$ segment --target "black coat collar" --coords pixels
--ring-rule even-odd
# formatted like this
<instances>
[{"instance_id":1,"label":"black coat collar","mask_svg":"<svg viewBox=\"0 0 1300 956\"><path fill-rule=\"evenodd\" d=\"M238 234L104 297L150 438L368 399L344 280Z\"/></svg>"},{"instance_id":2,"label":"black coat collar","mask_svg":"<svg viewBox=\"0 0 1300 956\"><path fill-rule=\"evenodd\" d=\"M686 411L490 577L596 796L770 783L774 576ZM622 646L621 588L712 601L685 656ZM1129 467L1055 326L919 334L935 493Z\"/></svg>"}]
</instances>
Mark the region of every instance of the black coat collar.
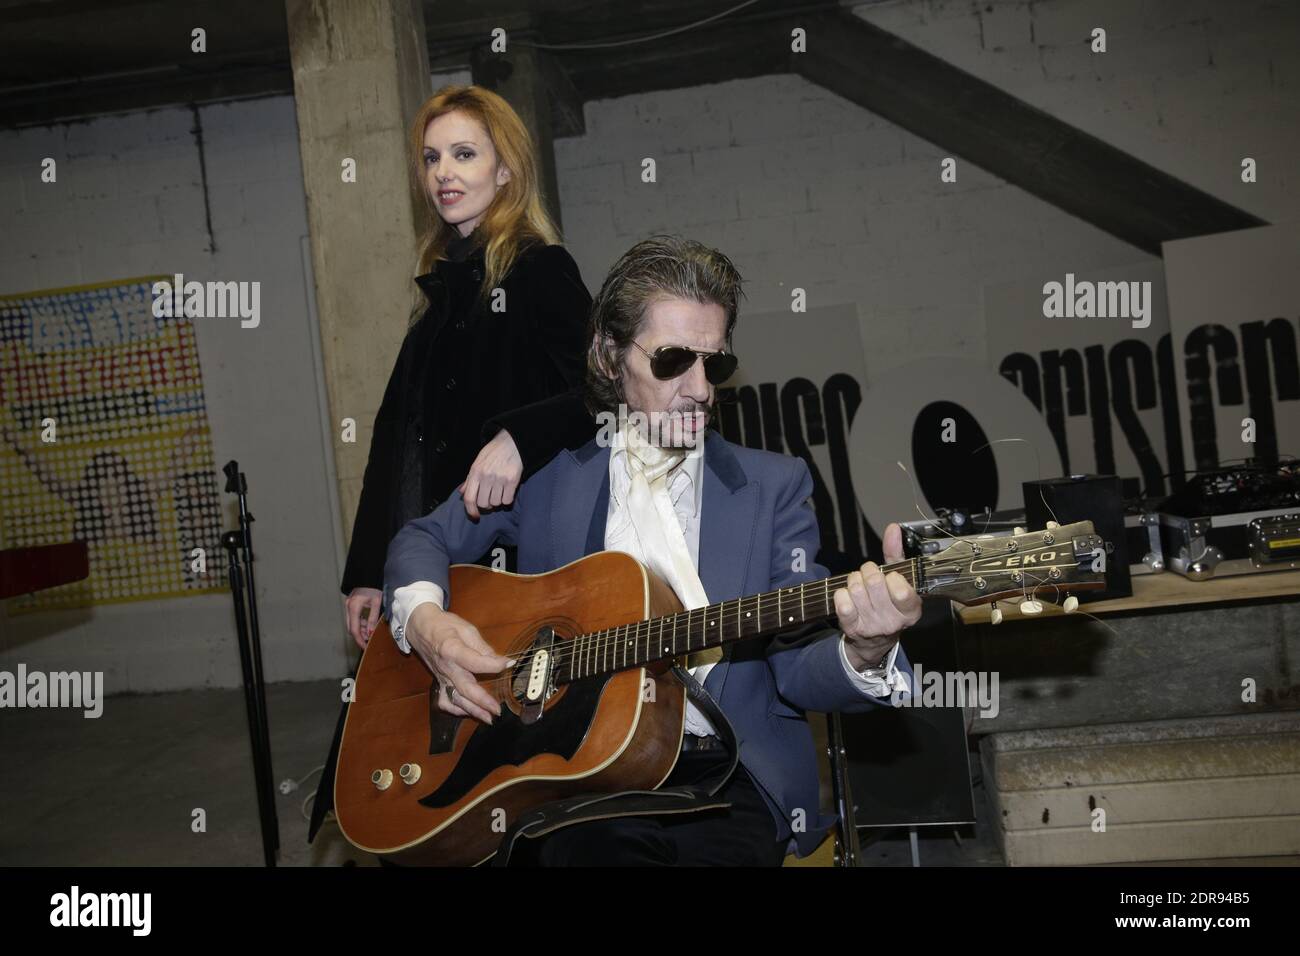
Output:
<instances>
[{"instance_id":1,"label":"black coat collar","mask_svg":"<svg viewBox=\"0 0 1300 956\"><path fill-rule=\"evenodd\" d=\"M482 245L475 247L466 258L459 262L443 259L436 262L433 270L414 278L417 284L432 301L438 301L435 297L443 285L457 284L466 281L482 281L485 258Z\"/></svg>"}]
</instances>

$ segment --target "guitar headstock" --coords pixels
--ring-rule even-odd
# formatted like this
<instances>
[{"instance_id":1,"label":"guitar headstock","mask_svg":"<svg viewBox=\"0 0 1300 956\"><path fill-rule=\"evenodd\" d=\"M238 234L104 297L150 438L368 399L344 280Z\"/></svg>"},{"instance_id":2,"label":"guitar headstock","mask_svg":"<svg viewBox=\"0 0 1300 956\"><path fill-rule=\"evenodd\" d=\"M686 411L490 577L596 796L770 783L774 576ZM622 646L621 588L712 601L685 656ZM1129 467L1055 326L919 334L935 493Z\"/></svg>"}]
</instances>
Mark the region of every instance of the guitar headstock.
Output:
<instances>
[{"instance_id":1,"label":"guitar headstock","mask_svg":"<svg viewBox=\"0 0 1300 956\"><path fill-rule=\"evenodd\" d=\"M1106 545L1089 520L1018 534L959 539L937 554L919 558L922 595L943 597L967 606L978 605L1009 598L1037 595L1048 598L1065 597L1072 592L1103 589L1105 585Z\"/></svg>"}]
</instances>

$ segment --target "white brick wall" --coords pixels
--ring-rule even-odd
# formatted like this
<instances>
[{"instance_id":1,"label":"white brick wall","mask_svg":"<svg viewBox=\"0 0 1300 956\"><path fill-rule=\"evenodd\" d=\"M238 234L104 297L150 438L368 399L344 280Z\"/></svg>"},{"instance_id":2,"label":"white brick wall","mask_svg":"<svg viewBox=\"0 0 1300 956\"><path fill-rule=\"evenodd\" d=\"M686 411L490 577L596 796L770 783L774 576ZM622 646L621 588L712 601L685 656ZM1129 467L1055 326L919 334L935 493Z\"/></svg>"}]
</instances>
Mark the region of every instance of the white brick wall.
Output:
<instances>
[{"instance_id":1,"label":"white brick wall","mask_svg":"<svg viewBox=\"0 0 1300 956\"><path fill-rule=\"evenodd\" d=\"M1144 254L963 163L955 185L939 182L939 159L947 153L800 78L775 76L587 104L588 135L556 143L566 237L593 290L617 254L651 231L676 231L720 246L747 278L747 308L757 312L788 307L791 286L807 288L811 304L857 302L872 350L868 373L917 353L983 355L982 285L1022 275L1028 259L1052 270L1065 261L1078 270L1143 260ZM625 165L622 191L606 173L621 141ZM641 184L640 161L645 155L657 158L658 183ZM676 119L670 126L653 119L628 128L629 117L664 117L671 110ZM599 176L603 185L594 189L587 179ZM699 142L690 159L681 153Z\"/></svg>"},{"instance_id":2,"label":"white brick wall","mask_svg":"<svg viewBox=\"0 0 1300 956\"><path fill-rule=\"evenodd\" d=\"M1300 61L1300 4L1262 0L1004 0L934 2L893 0L856 7L854 13L996 86L1213 195L1271 221L1293 221L1300 213L1300 188L1295 175L1300 129L1295 117L1300 94L1296 63ZM1241 157L1252 156L1260 162L1260 182L1249 186L1239 181ZM1097 26L1107 29L1108 53L1094 56L1088 49L1089 34ZM982 23L983 37L943 25L955 20Z\"/></svg>"},{"instance_id":3,"label":"white brick wall","mask_svg":"<svg viewBox=\"0 0 1300 956\"><path fill-rule=\"evenodd\" d=\"M791 285L807 287L814 303L857 302L869 343L868 374L917 354L985 355L981 290L989 284L1152 261L1147 254L959 160L957 184L940 183L937 164L947 152L796 76L773 76L588 103L586 135L555 144L567 239L593 290L617 254L649 232L668 229L718 244L747 276L747 307L755 312L787 307ZM1294 111L1299 4L1142 0L927 0L899 0L858 6L856 14L1094 135L1222 199L1270 220L1295 219L1300 203L1294 172L1300 141ZM1251 186L1240 184L1239 161L1255 155L1267 180ZM1093 26L1106 27L1110 52L1094 57L1087 45ZM658 161L658 183L640 183L640 160L649 155ZM621 161L623 189L608 168Z\"/></svg>"}]
</instances>

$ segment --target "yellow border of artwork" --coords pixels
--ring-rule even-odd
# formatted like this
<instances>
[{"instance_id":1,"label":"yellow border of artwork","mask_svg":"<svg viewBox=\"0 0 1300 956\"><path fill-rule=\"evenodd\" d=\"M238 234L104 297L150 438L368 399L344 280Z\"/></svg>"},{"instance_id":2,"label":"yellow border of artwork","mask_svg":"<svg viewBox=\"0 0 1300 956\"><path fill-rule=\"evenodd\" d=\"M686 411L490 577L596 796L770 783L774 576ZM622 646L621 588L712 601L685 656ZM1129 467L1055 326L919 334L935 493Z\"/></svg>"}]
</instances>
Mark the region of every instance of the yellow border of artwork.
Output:
<instances>
[{"instance_id":1,"label":"yellow border of artwork","mask_svg":"<svg viewBox=\"0 0 1300 956\"><path fill-rule=\"evenodd\" d=\"M18 300L36 296L44 296L94 290L115 287L130 284L175 278L171 275L156 274L147 276L129 277L124 279L57 288L34 290L16 294L0 295L0 301L7 301Z\"/></svg>"}]
</instances>

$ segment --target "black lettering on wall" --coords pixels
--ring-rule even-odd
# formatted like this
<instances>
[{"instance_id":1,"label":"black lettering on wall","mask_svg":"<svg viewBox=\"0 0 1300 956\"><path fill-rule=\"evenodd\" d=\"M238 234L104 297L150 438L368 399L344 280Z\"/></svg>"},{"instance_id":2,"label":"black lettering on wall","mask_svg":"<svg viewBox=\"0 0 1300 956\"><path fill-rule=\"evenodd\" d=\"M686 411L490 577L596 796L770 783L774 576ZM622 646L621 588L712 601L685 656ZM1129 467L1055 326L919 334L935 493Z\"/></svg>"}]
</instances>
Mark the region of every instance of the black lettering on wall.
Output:
<instances>
[{"instance_id":1,"label":"black lettering on wall","mask_svg":"<svg viewBox=\"0 0 1300 956\"><path fill-rule=\"evenodd\" d=\"M1165 434L1167 475L1170 479L1170 492L1175 491L1185 483L1186 474L1184 461L1179 402L1171 335L1167 332L1158 340L1156 353L1162 420Z\"/></svg>"},{"instance_id":2,"label":"black lettering on wall","mask_svg":"<svg viewBox=\"0 0 1300 956\"><path fill-rule=\"evenodd\" d=\"M1111 410L1141 470L1141 476L1120 476L1124 496L1132 498L1144 493L1154 496L1165 493L1160 459L1135 411L1159 407L1165 434L1165 453L1177 484L1181 484L1183 462L1177 391L1170 338L1167 334L1159 340L1154 361L1150 348L1139 340L1126 340L1111 347L1096 345L1085 348L1082 356L1075 350L1042 353L1043 370L1040 377L1038 361L1022 352L1008 354L999 365L1000 374L1014 385L1042 411L1061 454L1064 472L1070 471L1065 424L1068 417L1087 414L1093 431L1095 470L1098 474L1117 473L1114 429L1110 419Z\"/></svg>"},{"instance_id":3,"label":"black lettering on wall","mask_svg":"<svg viewBox=\"0 0 1300 956\"><path fill-rule=\"evenodd\" d=\"M1295 333L1287 319L1277 317L1266 322L1260 320L1241 324L1242 348L1247 385L1249 414L1256 422L1256 440L1254 456L1272 460L1278 457L1278 440L1274 409L1274 382L1278 401L1295 400L1300 392L1300 372L1297 367L1297 349ZM1298 454L1295 449L1280 449L1285 454Z\"/></svg>"},{"instance_id":4,"label":"black lettering on wall","mask_svg":"<svg viewBox=\"0 0 1300 956\"><path fill-rule=\"evenodd\" d=\"M780 414L777 387L775 383L762 383L759 387L760 404L762 409L762 422L764 446L767 450L778 453L785 453L781 432L781 418Z\"/></svg>"},{"instance_id":5,"label":"black lettering on wall","mask_svg":"<svg viewBox=\"0 0 1300 956\"><path fill-rule=\"evenodd\" d=\"M1096 473L1104 475L1116 473L1110 414L1109 387L1105 362L1105 346L1093 344L1084 350L1087 366L1087 388L1092 425L1095 469Z\"/></svg>"},{"instance_id":6,"label":"black lettering on wall","mask_svg":"<svg viewBox=\"0 0 1300 956\"><path fill-rule=\"evenodd\" d=\"M1041 353L1045 415L1048 426L1056 442L1065 473L1069 474L1071 470L1065 423L1066 414L1073 416L1082 415L1086 412L1084 375L1082 358L1076 350L1068 349L1063 351L1054 350ZM1065 375L1064 389L1062 381L1063 371Z\"/></svg>"},{"instance_id":7,"label":"black lettering on wall","mask_svg":"<svg viewBox=\"0 0 1300 956\"><path fill-rule=\"evenodd\" d=\"M1041 413L1043 407L1038 363L1030 355L1018 352L1007 355L1000 364L999 373L1019 389Z\"/></svg>"},{"instance_id":8,"label":"black lettering on wall","mask_svg":"<svg viewBox=\"0 0 1300 956\"><path fill-rule=\"evenodd\" d=\"M1207 324L1194 329L1187 337L1184 344L1190 426L1192 437L1194 467L1198 470L1212 469L1218 464L1217 433L1214 416L1215 400L1210 381L1211 371L1210 353L1214 352L1214 368L1219 406L1240 406L1243 401L1241 374L1238 361L1238 349L1235 337L1229 329L1217 324Z\"/></svg>"},{"instance_id":9,"label":"black lettering on wall","mask_svg":"<svg viewBox=\"0 0 1300 956\"><path fill-rule=\"evenodd\" d=\"M774 383L718 389L718 426L724 438L747 447L781 451L786 449L806 462L813 480L813 504L818 520L821 551L814 558L837 574L856 568L866 560L868 551L879 558L880 541L863 516L854 492L848 453L848 437L854 416L862 400L859 381L841 372L828 377L820 396L813 381L796 377L779 386ZM831 469L829 484L812 456L812 447L825 445Z\"/></svg>"},{"instance_id":10,"label":"black lettering on wall","mask_svg":"<svg viewBox=\"0 0 1300 956\"><path fill-rule=\"evenodd\" d=\"M721 434L730 441L748 447L761 448L761 418L756 390L747 386L738 388L729 386L717 389L716 408L717 427Z\"/></svg>"},{"instance_id":11,"label":"black lettering on wall","mask_svg":"<svg viewBox=\"0 0 1300 956\"><path fill-rule=\"evenodd\" d=\"M936 508L960 509L969 513L997 509L998 475L995 456L985 433L974 416L961 406L948 400L928 403L917 415L912 431L912 458L917 484L924 498ZM955 425L954 441L942 442L943 420L952 418Z\"/></svg>"},{"instance_id":12,"label":"black lettering on wall","mask_svg":"<svg viewBox=\"0 0 1300 956\"><path fill-rule=\"evenodd\" d=\"M840 527L840 548L847 566L837 573L842 573L863 563L869 554L880 555L880 542L863 515L855 494L848 454L850 428L861 402L860 382L848 374L836 373L828 378L823 387L822 405L826 422L827 447L831 465L831 475ZM823 545L828 540L823 532ZM823 518L819 512L819 524Z\"/></svg>"},{"instance_id":13,"label":"black lettering on wall","mask_svg":"<svg viewBox=\"0 0 1300 956\"><path fill-rule=\"evenodd\" d=\"M1123 497L1132 499L1140 494L1161 495L1165 494L1161 465L1146 431L1137 415L1137 411L1156 408L1157 395L1154 359L1150 349L1142 340L1128 339L1114 345L1108 357L1112 405L1115 416L1142 473L1142 479L1123 478L1121 482Z\"/></svg>"},{"instance_id":14,"label":"black lettering on wall","mask_svg":"<svg viewBox=\"0 0 1300 956\"><path fill-rule=\"evenodd\" d=\"M838 549L838 530L835 518L835 509L828 489L809 449L809 445L824 445L826 441L820 396L814 383L800 376L787 381L780 391L782 422L786 443L790 453L803 459L809 469L813 483L813 503L818 519L821 547Z\"/></svg>"}]
</instances>

